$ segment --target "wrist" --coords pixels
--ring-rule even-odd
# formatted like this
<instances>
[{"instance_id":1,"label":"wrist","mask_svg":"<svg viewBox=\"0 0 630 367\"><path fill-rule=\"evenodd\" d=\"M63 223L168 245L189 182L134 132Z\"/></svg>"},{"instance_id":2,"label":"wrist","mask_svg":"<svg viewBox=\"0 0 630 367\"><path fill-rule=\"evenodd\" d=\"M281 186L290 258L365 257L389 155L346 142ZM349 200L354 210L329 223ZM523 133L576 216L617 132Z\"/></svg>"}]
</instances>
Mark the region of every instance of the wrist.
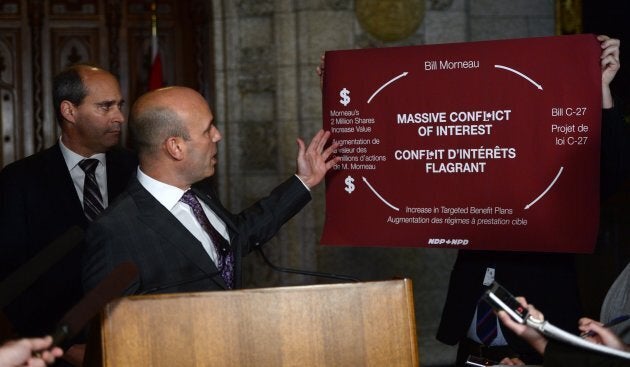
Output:
<instances>
[{"instance_id":1,"label":"wrist","mask_svg":"<svg viewBox=\"0 0 630 367\"><path fill-rule=\"evenodd\" d=\"M536 340L535 341L531 343L532 347L539 353L543 356L548 342L548 341L545 337L541 335L541 338Z\"/></svg>"},{"instance_id":2,"label":"wrist","mask_svg":"<svg viewBox=\"0 0 630 367\"><path fill-rule=\"evenodd\" d=\"M310 191L310 187L312 187L307 184L306 178L305 178L301 176L296 173L295 176L304 186L308 191Z\"/></svg>"},{"instance_id":3,"label":"wrist","mask_svg":"<svg viewBox=\"0 0 630 367\"><path fill-rule=\"evenodd\" d=\"M605 109L609 109L613 107L614 105L614 101L610 90L607 85L602 88L602 108Z\"/></svg>"}]
</instances>

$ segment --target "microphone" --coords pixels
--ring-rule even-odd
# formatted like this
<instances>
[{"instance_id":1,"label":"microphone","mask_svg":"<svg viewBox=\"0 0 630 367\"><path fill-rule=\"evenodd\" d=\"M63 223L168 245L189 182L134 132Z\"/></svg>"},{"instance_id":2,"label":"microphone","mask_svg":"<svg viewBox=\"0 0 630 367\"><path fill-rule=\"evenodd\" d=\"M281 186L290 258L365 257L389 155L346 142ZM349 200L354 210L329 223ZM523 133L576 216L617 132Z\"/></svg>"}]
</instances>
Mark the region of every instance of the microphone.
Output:
<instances>
[{"instance_id":1,"label":"microphone","mask_svg":"<svg viewBox=\"0 0 630 367\"><path fill-rule=\"evenodd\" d=\"M66 340L71 338L81 331L86 324L108 303L114 299L123 295L125 290L131 286L138 276L138 270L135 264L131 262L123 262L114 268L111 273L102 280L90 291L73 307L65 314L52 334L53 340L53 345L59 345Z\"/></svg>"},{"instance_id":2,"label":"microphone","mask_svg":"<svg viewBox=\"0 0 630 367\"><path fill-rule=\"evenodd\" d=\"M316 277L347 281L356 282L361 282L361 280L350 276L337 274L320 272L305 270L290 268L279 267L275 265L267 258L262 249L262 246L258 246L257 249L264 261L269 267L275 271L309 276Z\"/></svg>"},{"instance_id":3,"label":"microphone","mask_svg":"<svg viewBox=\"0 0 630 367\"><path fill-rule=\"evenodd\" d=\"M44 273L65 256L83 240L83 235L84 231L78 226L71 227L63 234L43 249L8 276L0 284L0 308L4 308L36 281Z\"/></svg>"},{"instance_id":4,"label":"microphone","mask_svg":"<svg viewBox=\"0 0 630 367\"><path fill-rule=\"evenodd\" d=\"M275 271L296 274L316 277L355 282L361 282L361 280L350 276L328 273L281 267L274 265L266 256L262 250L262 246L257 246L256 248L267 265ZM199 276L193 278L181 280L163 285L156 286L138 293L138 295L144 295L156 293L168 289L192 283L206 279L210 279L214 281L214 276L218 276L222 273L218 271L213 273L205 273Z\"/></svg>"},{"instance_id":5,"label":"microphone","mask_svg":"<svg viewBox=\"0 0 630 367\"><path fill-rule=\"evenodd\" d=\"M210 274L205 273L199 276L193 278L181 280L163 285L157 286L143 291L137 294L140 295L145 295L155 293L163 290L188 284L202 280L207 279L211 279L216 276L222 273L219 271Z\"/></svg>"}]
</instances>

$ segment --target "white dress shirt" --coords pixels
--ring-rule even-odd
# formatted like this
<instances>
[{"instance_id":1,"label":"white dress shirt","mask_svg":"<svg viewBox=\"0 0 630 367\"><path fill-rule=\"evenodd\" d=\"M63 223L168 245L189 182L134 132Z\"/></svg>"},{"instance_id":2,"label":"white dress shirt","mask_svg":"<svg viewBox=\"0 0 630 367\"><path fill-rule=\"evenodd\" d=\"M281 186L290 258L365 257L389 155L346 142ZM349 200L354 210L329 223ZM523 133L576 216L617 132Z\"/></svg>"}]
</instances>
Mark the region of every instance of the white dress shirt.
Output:
<instances>
[{"instance_id":1,"label":"white dress shirt","mask_svg":"<svg viewBox=\"0 0 630 367\"><path fill-rule=\"evenodd\" d=\"M147 175L138 167L137 173L137 177L141 185L181 222L201 243L204 249L208 254L214 263L218 265L218 255L214 246L208 234L197 220L191 208L186 204L179 201L186 191L154 179ZM222 237L229 241L229 237L225 223L207 206L203 200L198 199L208 219Z\"/></svg>"},{"instance_id":2,"label":"white dress shirt","mask_svg":"<svg viewBox=\"0 0 630 367\"><path fill-rule=\"evenodd\" d=\"M90 157L84 157L72 151L63 144L61 138L59 138L59 143L63 157L65 161L82 206L83 204L83 197L85 174L82 168L77 164L84 159L89 158L97 159L99 162L95 170L95 174L102 200L103 208L108 206L107 176L106 171L106 158L105 153L99 153L95 154Z\"/></svg>"}]
</instances>

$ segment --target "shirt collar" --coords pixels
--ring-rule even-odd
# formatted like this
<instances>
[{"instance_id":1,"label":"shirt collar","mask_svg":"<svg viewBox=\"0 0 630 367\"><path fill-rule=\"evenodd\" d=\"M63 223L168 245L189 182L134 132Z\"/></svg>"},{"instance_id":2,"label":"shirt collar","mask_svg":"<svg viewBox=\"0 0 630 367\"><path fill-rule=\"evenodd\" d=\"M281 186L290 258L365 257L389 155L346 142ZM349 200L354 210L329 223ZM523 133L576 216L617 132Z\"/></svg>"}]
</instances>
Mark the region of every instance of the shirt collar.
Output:
<instances>
[{"instance_id":1,"label":"shirt collar","mask_svg":"<svg viewBox=\"0 0 630 367\"><path fill-rule=\"evenodd\" d=\"M137 172L137 178L141 185L167 209L171 211L176 204L178 203L185 191L177 187L159 181L147 175L138 167Z\"/></svg>"},{"instance_id":2,"label":"shirt collar","mask_svg":"<svg viewBox=\"0 0 630 367\"><path fill-rule=\"evenodd\" d=\"M78 154L71 150L63 144L61 136L58 141L59 143L60 149L64 159L69 171L75 168L81 160L88 158L93 158L99 160L100 164L105 165L106 157L105 153L97 153L89 157L85 157Z\"/></svg>"}]
</instances>

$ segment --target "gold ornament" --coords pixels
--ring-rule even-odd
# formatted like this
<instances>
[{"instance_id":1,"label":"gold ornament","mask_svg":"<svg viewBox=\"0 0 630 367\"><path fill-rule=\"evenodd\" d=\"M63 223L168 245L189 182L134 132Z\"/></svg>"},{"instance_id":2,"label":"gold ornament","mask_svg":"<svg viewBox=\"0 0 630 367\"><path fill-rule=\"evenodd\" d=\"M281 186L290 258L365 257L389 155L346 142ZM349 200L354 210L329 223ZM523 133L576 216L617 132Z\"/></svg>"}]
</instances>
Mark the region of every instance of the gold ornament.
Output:
<instances>
[{"instance_id":1,"label":"gold ornament","mask_svg":"<svg viewBox=\"0 0 630 367\"><path fill-rule=\"evenodd\" d=\"M407 38L415 32L421 23L424 16L424 0L355 0L355 12L359 22L363 29L377 39L387 42L397 41Z\"/></svg>"}]
</instances>

